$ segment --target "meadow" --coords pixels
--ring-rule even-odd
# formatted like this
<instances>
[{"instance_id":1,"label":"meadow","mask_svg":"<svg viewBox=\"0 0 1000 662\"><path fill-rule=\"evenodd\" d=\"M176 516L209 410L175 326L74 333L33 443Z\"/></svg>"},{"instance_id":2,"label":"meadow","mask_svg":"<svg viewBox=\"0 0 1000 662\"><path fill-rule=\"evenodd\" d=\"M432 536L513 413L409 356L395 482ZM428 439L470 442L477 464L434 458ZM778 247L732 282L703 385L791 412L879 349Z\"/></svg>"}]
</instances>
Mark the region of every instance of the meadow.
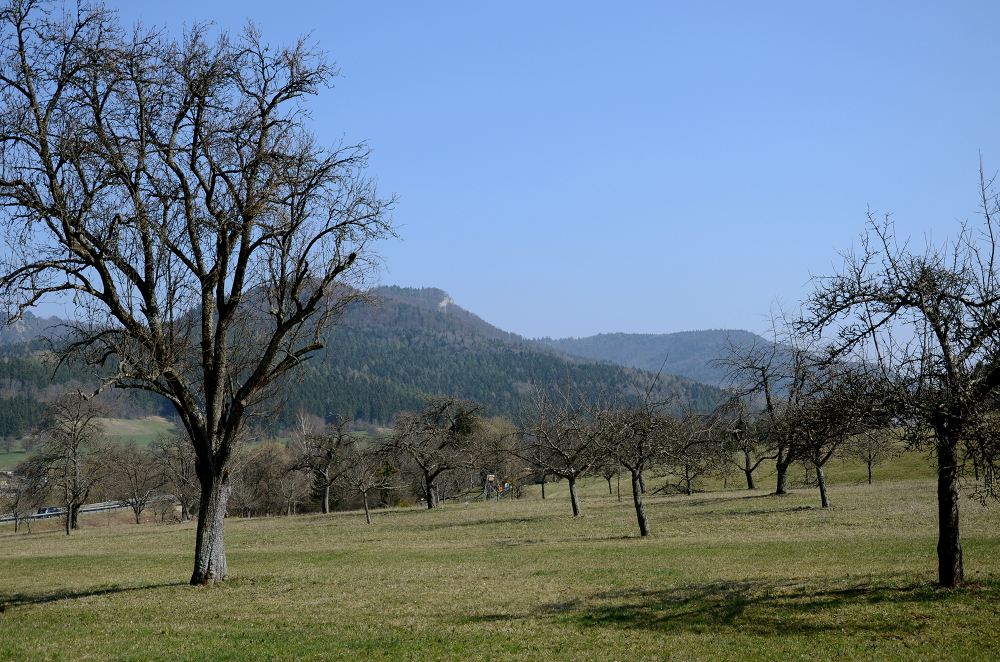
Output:
<instances>
[{"instance_id":1,"label":"meadow","mask_svg":"<svg viewBox=\"0 0 1000 662\"><path fill-rule=\"evenodd\" d=\"M875 485L863 483L864 467L837 463L831 471L833 508L820 510L815 489L799 489L784 497L718 485L696 494L647 497L653 536L639 539L629 494L620 503L600 478L585 483L582 518L571 518L565 483L549 484L544 502L536 485L521 499L487 503L450 501L435 512L416 507L376 511L372 526L357 512L226 521L231 581L204 589L188 586L194 539L193 524L127 526L126 519L95 515L70 537L57 532L58 521L38 522L29 536L0 527L0 660L714 660L1000 660L1000 508L985 509L969 499L963 502L963 538L968 586L953 590L935 588L936 505L932 471L923 457L911 454L877 470Z\"/></svg>"}]
</instances>

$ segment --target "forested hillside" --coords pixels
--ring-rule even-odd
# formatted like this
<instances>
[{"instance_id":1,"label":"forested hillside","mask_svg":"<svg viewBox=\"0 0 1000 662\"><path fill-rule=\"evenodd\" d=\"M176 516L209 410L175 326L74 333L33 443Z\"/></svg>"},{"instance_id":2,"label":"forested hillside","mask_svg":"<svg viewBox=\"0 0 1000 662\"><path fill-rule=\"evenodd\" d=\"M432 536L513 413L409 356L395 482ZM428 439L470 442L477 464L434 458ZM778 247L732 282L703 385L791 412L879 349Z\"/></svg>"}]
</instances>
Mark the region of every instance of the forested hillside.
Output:
<instances>
[{"instance_id":1,"label":"forested hillside","mask_svg":"<svg viewBox=\"0 0 1000 662\"><path fill-rule=\"evenodd\" d=\"M583 392L594 398L602 391L613 394L627 391L634 386L645 389L655 377L650 373L605 363L588 362L492 326L456 305L444 291L434 288L416 289L392 287L380 289L381 303L376 309L358 305L351 308L330 338L328 349L311 361L303 384L295 389L286 406L286 412L301 408L317 415L349 415L375 422L387 422L395 412L420 407L422 395L458 395L486 403L494 414L513 414L518 410L532 383ZM712 409L720 395L719 389L687 379L664 375L657 382L660 395L674 394L679 404L703 411Z\"/></svg>"},{"instance_id":2,"label":"forested hillside","mask_svg":"<svg viewBox=\"0 0 1000 662\"><path fill-rule=\"evenodd\" d=\"M600 334L584 338L538 339L543 343L575 355L655 372L661 370L667 374L681 375L697 381L718 386L723 383L726 369L712 365L712 361L726 355L730 343L740 346L767 341L750 332L742 330L704 330L662 334L640 334L618 333Z\"/></svg>"},{"instance_id":3,"label":"forested hillside","mask_svg":"<svg viewBox=\"0 0 1000 662\"><path fill-rule=\"evenodd\" d=\"M649 372L568 355L563 350L498 329L455 304L442 289L385 287L378 290L378 305L353 304L330 334L327 348L308 361L303 380L286 388L281 419L287 423L298 409L324 417L347 415L375 423L387 423L398 411L419 408L425 395L455 395L485 403L493 414L516 414L533 384L596 397L602 394L628 394L655 384L658 397L673 396L680 407L711 411L721 394L718 388L667 373L657 378ZM63 367L53 381L51 370L38 361L39 342L25 342L60 320L30 318L0 339L5 345L0 360L0 436L19 435L38 422L46 389L69 383L88 383L87 373ZM159 397L144 393L117 400L118 416L173 413Z\"/></svg>"}]
</instances>

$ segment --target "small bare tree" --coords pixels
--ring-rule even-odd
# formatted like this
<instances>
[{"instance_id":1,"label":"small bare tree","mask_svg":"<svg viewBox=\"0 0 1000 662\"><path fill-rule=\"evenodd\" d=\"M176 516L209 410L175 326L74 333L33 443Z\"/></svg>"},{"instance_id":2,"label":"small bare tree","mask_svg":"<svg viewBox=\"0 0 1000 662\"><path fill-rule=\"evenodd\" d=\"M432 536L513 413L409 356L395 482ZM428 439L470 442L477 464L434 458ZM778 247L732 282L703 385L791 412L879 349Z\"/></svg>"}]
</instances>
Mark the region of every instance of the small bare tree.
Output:
<instances>
[{"instance_id":1,"label":"small bare tree","mask_svg":"<svg viewBox=\"0 0 1000 662\"><path fill-rule=\"evenodd\" d=\"M65 344L54 347L60 360L76 360L89 367L103 386L151 391L171 401L194 449L201 491L192 584L219 582L229 575L222 532L229 493L230 462L247 420L263 412L284 381L323 345L324 331L352 299L376 263L372 244L394 233L387 213L394 201L378 197L373 181L364 174L368 151L365 145L321 147L305 127L309 115L301 101L328 84L338 71L304 39L288 47L270 48L252 25L234 37L225 32L212 41L208 24L193 25L178 42L160 31L122 29L114 13L95 3L72 8L39 0L10 0L0 8L0 201L4 255L0 262L0 297L15 321L24 311L54 295L72 295L78 317Z\"/></svg>"},{"instance_id":2,"label":"small bare tree","mask_svg":"<svg viewBox=\"0 0 1000 662\"><path fill-rule=\"evenodd\" d=\"M423 411L399 415L393 425L393 431L387 442L387 447L410 458L416 465L420 472L428 508L435 508L439 499L435 482L443 473L470 464L472 453L470 445L481 425L482 405L461 399L452 397L448 398L429 398Z\"/></svg>"},{"instance_id":3,"label":"small bare tree","mask_svg":"<svg viewBox=\"0 0 1000 662\"><path fill-rule=\"evenodd\" d=\"M332 488L341 478L346 468L346 455L357 434L352 429L353 417L341 417L333 424L324 426L319 418L299 412L292 435L291 450L296 459L296 466L311 473L314 487L320 496L321 512L325 514L330 513L330 498Z\"/></svg>"},{"instance_id":4,"label":"small bare tree","mask_svg":"<svg viewBox=\"0 0 1000 662\"><path fill-rule=\"evenodd\" d=\"M599 465L604 455L596 443L595 426L590 407L584 401L572 402L564 395L557 400L539 389L532 394L532 411L522 416L520 427L521 435L511 444L510 452L545 474L555 475L568 481L573 517L579 517L581 512L577 481Z\"/></svg>"},{"instance_id":5,"label":"small bare tree","mask_svg":"<svg viewBox=\"0 0 1000 662\"><path fill-rule=\"evenodd\" d=\"M201 489L196 469L197 458L192 445L186 437L186 433L182 431L177 434L161 433L150 445L149 450L163 482L163 487L173 501L181 506L181 522L189 522L196 509Z\"/></svg>"},{"instance_id":6,"label":"small bare tree","mask_svg":"<svg viewBox=\"0 0 1000 662\"><path fill-rule=\"evenodd\" d=\"M360 495L362 499L365 513L366 523L371 524L369 495L372 491L390 489L395 486L395 473L384 455L379 448L368 446L363 448L354 443L347 452L347 463L342 480L347 489Z\"/></svg>"},{"instance_id":7,"label":"small bare tree","mask_svg":"<svg viewBox=\"0 0 1000 662\"><path fill-rule=\"evenodd\" d=\"M77 527L80 508L86 503L91 491L107 474L110 453L101 418L107 415L106 409L98 402L86 399L77 394L67 393L47 405L42 424L36 433L37 439L33 446L32 456L26 461L26 474L37 476L44 476L58 495L65 509L65 531L68 536Z\"/></svg>"},{"instance_id":8,"label":"small bare tree","mask_svg":"<svg viewBox=\"0 0 1000 662\"><path fill-rule=\"evenodd\" d=\"M160 497L159 491L165 485L165 477L157 465L152 452L139 448L135 440L131 440L122 446L108 448L108 479L111 484L114 496L129 505L133 512L136 524L141 524L141 515L153 500Z\"/></svg>"},{"instance_id":9,"label":"small bare tree","mask_svg":"<svg viewBox=\"0 0 1000 662\"><path fill-rule=\"evenodd\" d=\"M28 467L22 464L6 484L0 484L0 514L8 515L14 519L14 532L18 534L22 522L27 521L30 529L30 518L43 503L49 493L49 486L44 475L39 475L36 471L33 475Z\"/></svg>"},{"instance_id":10,"label":"small bare tree","mask_svg":"<svg viewBox=\"0 0 1000 662\"><path fill-rule=\"evenodd\" d=\"M852 437L844 444L843 451L844 456L863 462L867 468L868 485L873 484L873 468L886 460L898 457L902 454L903 448L897 431L888 427L874 427Z\"/></svg>"}]
</instances>

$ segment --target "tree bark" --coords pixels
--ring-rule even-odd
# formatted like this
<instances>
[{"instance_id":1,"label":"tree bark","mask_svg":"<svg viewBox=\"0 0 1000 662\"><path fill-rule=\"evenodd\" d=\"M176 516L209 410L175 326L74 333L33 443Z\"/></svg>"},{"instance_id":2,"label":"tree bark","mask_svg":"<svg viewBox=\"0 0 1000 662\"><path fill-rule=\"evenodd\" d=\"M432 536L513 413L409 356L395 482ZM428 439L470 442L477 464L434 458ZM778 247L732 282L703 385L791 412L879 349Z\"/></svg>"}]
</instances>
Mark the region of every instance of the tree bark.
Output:
<instances>
[{"instance_id":1,"label":"tree bark","mask_svg":"<svg viewBox=\"0 0 1000 662\"><path fill-rule=\"evenodd\" d=\"M433 483L433 479L428 472L424 471L425 485L425 497L428 509L432 509L436 506L435 499L435 492Z\"/></svg>"},{"instance_id":2,"label":"tree bark","mask_svg":"<svg viewBox=\"0 0 1000 662\"><path fill-rule=\"evenodd\" d=\"M633 497L639 528L641 536L648 536L650 532L649 529L649 523L644 508L641 487L642 476L641 472L631 471Z\"/></svg>"},{"instance_id":3,"label":"tree bark","mask_svg":"<svg viewBox=\"0 0 1000 662\"><path fill-rule=\"evenodd\" d=\"M321 512L324 514L330 514L330 508L329 504L330 500L330 484L325 484L323 488L323 493L321 507Z\"/></svg>"},{"instance_id":4,"label":"tree bark","mask_svg":"<svg viewBox=\"0 0 1000 662\"><path fill-rule=\"evenodd\" d=\"M644 477L640 472L639 477L639 483L640 493L645 494L646 490L646 487Z\"/></svg>"},{"instance_id":5,"label":"tree bark","mask_svg":"<svg viewBox=\"0 0 1000 662\"><path fill-rule=\"evenodd\" d=\"M753 470L744 469L745 474L747 483L747 490L755 490L755 484L753 476Z\"/></svg>"},{"instance_id":6,"label":"tree bark","mask_svg":"<svg viewBox=\"0 0 1000 662\"><path fill-rule=\"evenodd\" d=\"M830 503L828 497L825 475L822 465L817 463L816 465L817 478L821 499L822 508L830 507Z\"/></svg>"},{"instance_id":7,"label":"tree bark","mask_svg":"<svg viewBox=\"0 0 1000 662\"><path fill-rule=\"evenodd\" d=\"M868 460L867 464L868 472L868 484L871 485L873 481L872 466L872 462Z\"/></svg>"},{"instance_id":8,"label":"tree bark","mask_svg":"<svg viewBox=\"0 0 1000 662\"><path fill-rule=\"evenodd\" d=\"M367 495L367 491L362 491L363 500L366 520L366 524L371 524L371 520L368 501Z\"/></svg>"},{"instance_id":9,"label":"tree bark","mask_svg":"<svg viewBox=\"0 0 1000 662\"><path fill-rule=\"evenodd\" d=\"M787 477L788 469L792 462L793 458L785 449L781 449L776 460L777 477L775 494L780 495L788 494L788 479Z\"/></svg>"},{"instance_id":10,"label":"tree bark","mask_svg":"<svg viewBox=\"0 0 1000 662\"><path fill-rule=\"evenodd\" d=\"M213 475L202 478L202 489L197 526L195 557L195 567L190 581L191 585L206 585L226 580L228 576L228 569L223 537L226 508L232 485L228 480L228 471L220 476Z\"/></svg>"},{"instance_id":11,"label":"tree bark","mask_svg":"<svg viewBox=\"0 0 1000 662\"><path fill-rule=\"evenodd\" d=\"M937 546L939 578L940 585L944 587L961 586L964 582L964 574L962 552L959 535L959 501L960 495L958 478L957 441L939 433L937 446L938 480L937 492L939 511L939 540Z\"/></svg>"},{"instance_id":12,"label":"tree bark","mask_svg":"<svg viewBox=\"0 0 1000 662\"><path fill-rule=\"evenodd\" d=\"M546 481L545 482L545 477L543 474L542 478L541 489L541 496L542 500L546 499L545 487Z\"/></svg>"},{"instance_id":13,"label":"tree bark","mask_svg":"<svg viewBox=\"0 0 1000 662\"><path fill-rule=\"evenodd\" d=\"M568 476L569 486L573 516L576 517L580 516L580 507L576 484L576 476Z\"/></svg>"}]
</instances>

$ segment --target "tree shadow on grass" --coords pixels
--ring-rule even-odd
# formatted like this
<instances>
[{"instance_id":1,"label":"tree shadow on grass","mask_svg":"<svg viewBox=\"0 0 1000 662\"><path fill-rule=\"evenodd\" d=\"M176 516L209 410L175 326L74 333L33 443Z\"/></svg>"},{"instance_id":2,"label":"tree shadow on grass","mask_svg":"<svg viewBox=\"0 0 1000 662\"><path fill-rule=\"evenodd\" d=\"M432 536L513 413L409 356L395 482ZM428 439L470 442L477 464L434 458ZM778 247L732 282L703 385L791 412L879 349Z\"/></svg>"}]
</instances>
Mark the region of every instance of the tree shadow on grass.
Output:
<instances>
[{"instance_id":1,"label":"tree shadow on grass","mask_svg":"<svg viewBox=\"0 0 1000 662\"><path fill-rule=\"evenodd\" d=\"M13 608L31 605L37 605L67 600L98 596L111 595L122 593L137 592L177 586L186 586L187 582L169 583L127 587L113 585L81 590L63 590L34 594L19 593L15 594L0 594L0 613Z\"/></svg>"},{"instance_id":2,"label":"tree shadow on grass","mask_svg":"<svg viewBox=\"0 0 1000 662\"><path fill-rule=\"evenodd\" d=\"M846 588L812 589L790 583L762 582L719 582L715 583L650 590L635 589L600 593L589 597L564 603L544 605L538 610L544 615L557 616L585 627L612 626L673 632L699 632L737 629L743 633L774 636L790 633L806 634L849 630L854 632L909 633L924 628L924 621L905 610L885 609L894 605L933 605L939 603L966 601L961 591L947 590L926 584L896 585L866 585ZM881 606L877 611L870 608L875 605ZM975 592L985 587L973 587Z\"/></svg>"}]
</instances>

